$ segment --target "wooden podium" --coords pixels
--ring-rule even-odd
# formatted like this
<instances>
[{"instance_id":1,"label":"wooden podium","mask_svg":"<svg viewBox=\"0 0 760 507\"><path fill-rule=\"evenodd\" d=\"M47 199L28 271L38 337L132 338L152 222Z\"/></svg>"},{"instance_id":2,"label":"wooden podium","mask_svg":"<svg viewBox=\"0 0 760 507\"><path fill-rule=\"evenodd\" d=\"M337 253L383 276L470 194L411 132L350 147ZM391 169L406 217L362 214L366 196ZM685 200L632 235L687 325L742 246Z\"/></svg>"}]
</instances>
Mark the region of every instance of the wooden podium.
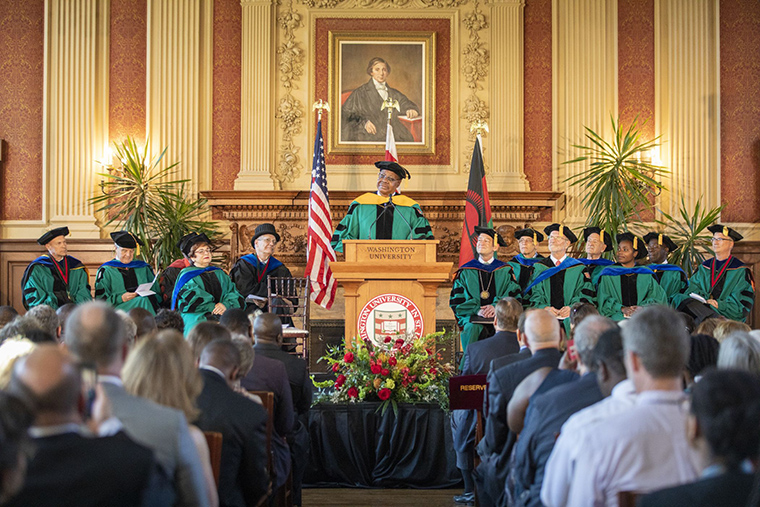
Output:
<instances>
[{"instance_id":1,"label":"wooden podium","mask_svg":"<svg viewBox=\"0 0 760 507\"><path fill-rule=\"evenodd\" d=\"M452 267L452 262L437 262L436 255L438 240L344 240L345 262L331 262L332 273L345 292L345 335L348 343L357 338L403 334L414 332L417 336L435 332L437 289L441 283L449 281Z\"/></svg>"}]
</instances>

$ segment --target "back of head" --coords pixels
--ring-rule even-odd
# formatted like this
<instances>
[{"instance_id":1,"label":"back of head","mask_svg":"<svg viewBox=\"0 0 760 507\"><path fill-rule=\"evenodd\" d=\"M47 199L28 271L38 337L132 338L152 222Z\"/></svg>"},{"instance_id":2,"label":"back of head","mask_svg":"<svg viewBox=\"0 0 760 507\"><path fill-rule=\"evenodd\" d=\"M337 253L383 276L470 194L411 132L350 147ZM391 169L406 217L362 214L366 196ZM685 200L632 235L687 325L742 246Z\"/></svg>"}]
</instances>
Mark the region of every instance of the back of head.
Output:
<instances>
[{"instance_id":1,"label":"back of head","mask_svg":"<svg viewBox=\"0 0 760 507\"><path fill-rule=\"evenodd\" d=\"M226 327L232 334L238 334L246 336L251 336L251 324L247 314L246 314L244 310L236 308L230 308L225 311L219 322L222 326Z\"/></svg>"},{"instance_id":2,"label":"back of head","mask_svg":"<svg viewBox=\"0 0 760 507\"><path fill-rule=\"evenodd\" d=\"M507 331L515 331L518 326L518 321L523 312L523 306L518 300L512 297L508 297L499 301L496 305L496 328Z\"/></svg>"},{"instance_id":3,"label":"back of head","mask_svg":"<svg viewBox=\"0 0 760 507\"><path fill-rule=\"evenodd\" d=\"M715 329L719 323L723 321L723 319L717 318L708 318L701 322L697 327L694 334L705 334L714 337L714 333Z\"/></svg>"},{"instance_id":4,"label":"back of head","mask_svg":"<svg viewBox=\"0 0 760 507\"><path fill-rule=\"evenodd\" d=\"M240 365L239 378L243 378L249 373L253 366L255 355L251 339L243 335L237 334L232 336L232 342L238 349L241 358Z\"/></svg>"},{"instance_id":5,"label":"back of head","mask_svg":"<svg viewBox=\"0 0 760 507\"><path fill-rule=\"evenodd\" d=\"M560 327L556 317L546 310L542 309L529 312L525 322L525 333L531 350L543 348L558 348L560 340Z\"/></svg>"},{"instance_id":6,"label":"back of head","mask_svg":"<svg viewBox=\"0 0 760 507\"><path fill-rule=\"evenodd\" d=\"M8 323L13 320L17 315L18 317L18 312L11 306L2 305L4 306L0 306L0 328L4 327Z\"/></svg>"},{"instance_id":7,"label":"back of head","mask_svg":"<svg viewBox=\"0 0 760 507\"><path fill-rule=\"evenodd\" d=\"M93 364L99 367L107 367L120 358L126 339L126 331L124 321L111 306L104 302L94 301L78 306L68 318L64 339L66 346L82 363Z\"/></svg>"},{"instance_id":8,"label":"back of head","mask_svg":"<svg viewBox=\"0 0 760 507\"><path fill-rule=\"evenodd\" d=\"M137 335L137 326L128 313L120 309L115 311L119 317L122 321L124 325L125 337L125 341L129 344L130 348L134 343Z\"/></svg>"},{"instance_id":9,"label":"back of head","mask_svg":"<svg viewBox=\"0 0 760 507\"><path fill-rule=\"evenodd\" d=\"M598 315L590 315L582 320L575 329L574 334L575 345L581 361L589 370L593 371L597 368L593 357L594 351L600 336L606 331L617 328L617 324L609 318Z\"/></svg>"},{"instance_id":10,"label":"back of head","mask_svg":"<svg viewBox=\"0 0 760 507\"><path fill-rule=\"evenodd\" d=\"M157 330L157 328L155 316L149 311L140 307L136 307L131 309L128 313L129 316L136 326L136 338L141 338Z\"/></svg>"},{"instance_id":11,"label":"back of head","mask_svg":"<svg viewBox=\"0 0 760 507\"><path fill-rule=\"evenodd\" d=\"M156 326L158 330L165 329L173 329L179 331L180 333L184 333L184 322L180 313L176 311L163 308L157 313L155 317Z\"/></svg>"},{"instance_id":12,"label":"back of head","mask_svg":"<svg viewBox=\"0 0 760 507\"><path fill-rule=\"evenodd\" d=\"M256 343L263 342L277 343L282 338L282 323L277 315L270 313L263 313L255 318L253 325L253 330Z\"/></svg>"},{"instance_id":13,"label":"back of head","mask_svg":"<svg viewBox=\"0 0 760 507\"><path fill-rule=\"evenodd\" d=\"M707 335L696 334L691 336L691 346L689 358L687 365L687 369L692 377L696 377L706 368L712 366L716 366L717 362L720 345L714 337Z\"/></svg>"},{"instance_id":14,"label":"back of head","mask_svg":"<svg viewBox=\"0 0 760 507\"><path fill-rule=\"evenodd\" d=\"M626 375L622 337L620 328L616 326L605 331L599 336L598 341L593 350L593 359L596 364L604 363L608 369L620 376L625 377Z\"/></svg>"},{"instance_id":15,"label":"back of head","mask_svg":"<svg viewBox=\"0 0 760 507\"><path fill-rule=\"evenodd\" d=\"M715 457L723 459L727 467L737 469L746 458L757 460L760 443L760 380L757 375L742 371L718 370L709 370L694 386L691 406L691 410L698 422L700 430Z\"/></svg>"},{"instance_id":16,"label":"back of head","mask_svg":"<svg viewBox=\"0 0 760 507\"><path fill-rule=\"evenodd\" d=\"M726 338L720 346L717 362L718 368L725 369L736 369L745 371L756 374L760 374L760 343L746 332L734 332Z\"/></svg>"},{"instance_id":17,"label":"back of head","mask_svg":"<svg viewBox=\"0 0 760 507\"><path fill-rule=\"evenodd\" d=\"M200 362L200 366L210 366L218 369L226 373L240 367L241 359L238 349L230 339L225 340L215 340L205 346L201 354Z\"/></svg>"},{"instance_id":18,"label":"back of head","mask_svg":"<svg viewBox=\"0 0 760 507\"><path fill-rule=\"evenodd\" d=\"M58 308L56 311L59 319L60 333L60 337L62 340L65 333L66 323L71 313L76 309L77 305L73 303L66 303Z\"/></svg>"},{"instance_id":19,"label":"back of head","mask_svg":"<svg viewBox=\"0 0 760 507\"><path fill-rule=\"evenodd\" d=\"M599 315L597 307L590 303L584 302L578 302L571 305L570 318L571 329L574 329L582 320L591 315Z\"/></svg>"},{"instance_id":20,"label":"back of head","mask_svg":"<svg viewBox=\"0 0 760 507\"><path fill-rule=\"evenodd\" d=\"M26 316L33 318L39 323L40 328L52 336L56 338L59 325L59 318L56 312L52 307L45 305L40 305L33 307L27 312Z\"/></svg>"},{"instance_id":21,"label":"back of head","mask_svg":"<svg viewBox=\"0 0 760 507\"><path fill-rule=\"evenodd\" d=\"M10 381L13 368L17 360L28 355L37 345L27 338L19 337L14 337L7 339L0 344L0 390L6 389Z\"/></svg>"},{"instance_id":22,"label":"back of head","mask_svg":"<svg viewBox=\"0 0 760 507\"><path fill-rule=\"evenodd\" d=\"M198 361L204 348L213 341L218 340L231 340L231 333L223 326L215 322L207 321L199 323L193 327L187 337L187 341L190 346L193 355L194 361Z\"/></svg>"},{"instance_id":23,"label":"back of head","mask_svg":"<svg viewBox=\"0 0 760 507\"><path fill-rule=\"evenodd\" d=\"M190 349L183 337L177 330L168 329L146 337L131 351L122 371L122 377L125 387L131 394L149 399L159 404L178 409L184 412L188 421L192 422L199 415L195 405L195 400L202 390L202 382Z\"/></svg>"},{"instance_id":24,"label":"back of head","mask_svg":"<svg viewBox=\"0 0 760 507\"><path fill-rule=\"evenodd\" d=\"M751 327L744 323L732 320L724 320L717 323L712 336L720 343L721 343L730 335L735 332L747 332L751 331Z\"/></svg>"},{"instance_id":25,"label":"back of head","mask_svg":"<svg viewBox=\"0 0 760 507\"><path fill-rule=\"evenodd\" d=\"M635 353L640 359L643 367L652 378L671 378L680 377L688 359L691 339L687 332L682 319L676 311L664 306L654 305L639 310L628 320L627 324L622 330L623 341L625 350Z\"/></svg>"},{"instance_id":26,"label":"back of head","mask_svg":"<svg viewBox=\"0 0 760 507\"><path fill-rule=\"evenodd\" d=\"M59 347L53 344L38 345L28 356L19 359L14 367L9 390L13 394L27 400L37 415L48 414L55 414L61 416L76 413L81 395L81 376L71 357Z\"/></svg>"},{"instance_id":27,"label":"back of head","mask_svg":"<svg viewBox=\"0 0 760 507\"><path fill-rule=\"evenodd\" d=\"M34 338L35 343L43 341L45 336L49 336L41 327L40 323L35 319L27 315L15 317L12 321L5 325L0 332L0 342L12 337L23 337L31 339Z\"/></svg>"}]
</instances>

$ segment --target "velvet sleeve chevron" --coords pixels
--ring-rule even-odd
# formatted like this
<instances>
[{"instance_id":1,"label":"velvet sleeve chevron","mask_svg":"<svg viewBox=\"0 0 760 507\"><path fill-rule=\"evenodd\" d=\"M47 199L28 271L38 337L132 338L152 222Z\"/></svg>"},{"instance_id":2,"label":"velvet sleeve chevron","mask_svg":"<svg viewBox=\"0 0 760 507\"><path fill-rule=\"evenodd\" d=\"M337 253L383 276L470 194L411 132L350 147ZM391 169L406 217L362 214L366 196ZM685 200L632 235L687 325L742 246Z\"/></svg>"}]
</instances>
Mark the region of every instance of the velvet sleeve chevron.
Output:
<instances>
[{"instance_id":1,"label":"velvet sleeve chevron","mask_svg":"<svg viewBox=\"0 0 760 507\"><path fill-rule=\"evenodd\" d=\"M427 219L425 218L418 204L413 206L414 212L414 221L412 225L414 232L414 239L421 239L430 240L434 238L431 227Z\"/></svg>"},{"instance_id":2,"label":"velvet sleeve chevron","mask_svg":"<svg viewBox=\"0 0 760 507\"><path fill-rule=\"evenodd\" d=\"M177 310L182 313L195 314L203 314L212 312L215 306L215 302L212 295L204 289L200 277L197 276L186 283L179 291L177 298Z\"/></svg>"},{"instance_id":3,"label":"velvet sleeve chevron","mask_svg":"<svg viewBox=\"0 0 760 507\"><path fill-rule=\"evenodd\" d=\"M355 210L360 205L355 201L351 203L345 216L337 226L331 239L331 245L336 252L342 252L343 248L342 241L345 239L358 239L359 231L359 225L354 214Z\"/></svg>"}]
</instances>

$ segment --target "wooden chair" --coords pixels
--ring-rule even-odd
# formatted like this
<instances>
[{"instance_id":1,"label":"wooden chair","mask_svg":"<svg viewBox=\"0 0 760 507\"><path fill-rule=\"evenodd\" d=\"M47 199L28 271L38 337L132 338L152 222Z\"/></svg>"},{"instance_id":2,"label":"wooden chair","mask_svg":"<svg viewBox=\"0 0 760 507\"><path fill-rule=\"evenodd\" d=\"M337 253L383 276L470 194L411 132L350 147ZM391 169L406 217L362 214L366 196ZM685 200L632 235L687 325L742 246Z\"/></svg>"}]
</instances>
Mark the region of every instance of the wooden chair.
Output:
<instances>
[{"instance_id":1,"label":"wooden chair","mask_svg":"<svg viewBox=\"0 0 760 507\"><path fill-rule=\"evenodd\" d=\"M618 497L619 507L635 507L637 499L640 494L636 492L628 491L618 491Z\"/></svg>"},{"instance_id":2,"label":"wooden chair","mask_svg":"<svg viewBox=\"0 0 760 507\"><path fill-rule=\"evenodd\" d=\"M269 311L292 319L292 327L283 329L283 344L287 346L291 353L308 361L308 339L310 331L310 282L308 278L302 277L268 277L268 297Z\"/></svg>"},{"instance_id":3,"label":"wooden chair","mask_svg":"<svg viewBox=\"0 0 760 507\"><path fill-rule=\"evenodd\" d=\"M268 463L268 472L271 478L274 474L274 456L272 446L272 440L274 432L274 393L267 391L249 391L249 393L259 396L262 401L263 407L267 410L268 416L266 428L266 440ZM280 489L275 492L275 501L274 505L277 507L288 507L292 506L292 471L284 485Z\"/></svg>"},{"instance_id":4,"label":"wooden chair","mask_svg":"<svg viewBox=\"0 0 760 507\"><path fill-rule=\"evenodd\" d=\"M220 468L221 464L222 446L223 437L222 433L216 432L207 431L203 432L206 439L209 450L210 460L214 478L218 489L219 484Z\"/></svg>"}]
</instances>

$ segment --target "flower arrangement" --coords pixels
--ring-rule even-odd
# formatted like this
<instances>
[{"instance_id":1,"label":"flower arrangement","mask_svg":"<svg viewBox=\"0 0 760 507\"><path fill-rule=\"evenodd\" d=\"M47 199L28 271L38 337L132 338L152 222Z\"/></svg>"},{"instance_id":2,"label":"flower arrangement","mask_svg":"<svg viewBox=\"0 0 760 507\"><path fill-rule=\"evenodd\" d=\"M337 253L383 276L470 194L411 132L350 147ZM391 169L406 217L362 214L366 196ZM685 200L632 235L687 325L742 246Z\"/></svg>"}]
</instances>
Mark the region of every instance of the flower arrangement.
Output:
<instances>
[{"instance_id":1,"label":"flower arrangement","mask_svg":"<svg viewBox=\"0 0 760 507\"><path fill-rule=\"evenodd\" d=\"M444 409L448 409L448 379L454 372L454 367L447 363L442 365L440 353L435 352L436 345L444 342L444 332L437 332L417 339L400 337L386 336L381 344L377 344L368 339L355 342L354 346L347 348L345 342L340 346L329 348L327 354L319 359L329 363L337 379L313 383L321 390L315 402L329 401L334 403L370 401L382 401L380 408L384 413L390 405L396 413L398 403L436 402Z\"/></svg>"}]
</instances>

